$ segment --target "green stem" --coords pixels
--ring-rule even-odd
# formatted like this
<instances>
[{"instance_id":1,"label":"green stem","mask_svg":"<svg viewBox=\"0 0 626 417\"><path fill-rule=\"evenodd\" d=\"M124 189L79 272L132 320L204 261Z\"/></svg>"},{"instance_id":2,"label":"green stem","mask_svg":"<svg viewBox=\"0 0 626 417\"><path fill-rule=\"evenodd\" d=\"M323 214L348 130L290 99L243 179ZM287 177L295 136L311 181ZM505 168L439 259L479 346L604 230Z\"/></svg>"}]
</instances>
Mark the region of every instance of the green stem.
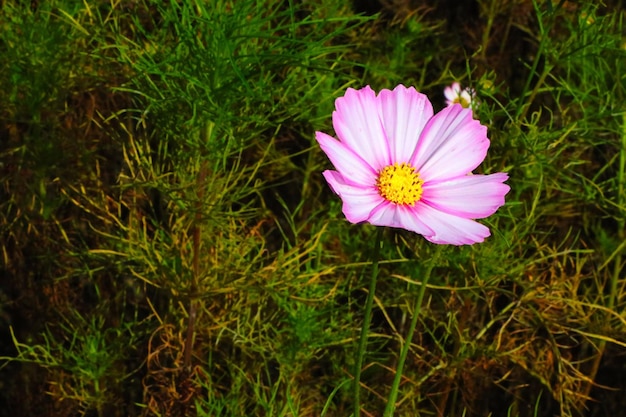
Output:
<instances>
[{"instance_id":1,"label":"green stem","mask_svg":"<svg viewBox=\"0 0 626 417\"><path fill-rule=\"evenodd\" d=\"M373 255L372 268L372 274L368 291L364 314L364 320L362 325L357 354L355 360L353 394L354 404L354 412L353 417L360 417L360 379L362 366L365 353L371 320L371 315L378 273L378 267L382 233L383 229L378 228Z\"/></svg>"},{"instance_id":2,"label":"green stem","mask_svg":"<svg viewBox=\"0 0 626 417\"><path fill-rule=\"evenodd\" d=\"M626 204L626 113L622 113L622 132L619 162L619 166L617 174L617 200L618 206L621 211ZM607 302L607 309L612 310L615 308L618 297L618 286L622 269L622 255L623 249L621 245L616 249L618 251L615 255L612 274L610 280L610 287L609 298ZM584 398L588 397L598 372L600 364L605 352L606 344L606 340L600 340L597 348L598 352L592 364L589 374L589 381L586 385L582 393ZM618 242L623 242L626 238L625 228L626 224L624 213L620 211L617 221L617 238Z\"/></svg>"},{"instance_id":3,"label":"green stem","mask_svg":"<svg viewBox=\"0 0 626 417\"><path fill-rule=\"evenodd\" d=\"M617 185L617 200L621 211L626 205L626 194L625 190L626 174L626 112L622 116L622 132ZM610 297L608 306L611 310L614 308L618 296L617 291L618 284L622 269L622 250L616 256L611 283ZM618 241L621 242L626 238L625 229L625 213L620 212L618 216L618 228L617 226Z\"/></svg>"},{"instance_id":4,"label":"green stem","mask_svg":"<svg viewBox=\"0 0 626 417\"><path fill-rule=\"evenodd\" d=\"M201 236L202 204L204 197L204 192L208 168L206 160L202 162L197 181L198 187L198 199L192 232L192 245L193 251L191 283L189 293L189 303L188 322L184 348L183 368L190 374L192 367L192 356L195 326L195 322L197 314L197 303L198 283L200 272L200 262Z\"/></svg>"},{"instance_id":5,"label":"green stem","mask_svg":"<svg viewBox=\"0 0 626 417\"><path fill-rule=\"evenodd\" d=\"M430 261L424 276L420 285L418 296L414 306L412 318L406 338L403 344L390 394L384 413L384 417L392 417L394 413L400 384L402 377L403 368L406 360L417 324L426 288L431 275L432 270L436 262L440 250L440 246L438 246L436 252Z\"/></svg>"},{"instance_id":6,"label":"green stem","mask_svg":"<svg viewBox=\"0 0 626 417\"><path fill-rule=\"evenodd\" d=\"M540 9L539 1L533 1L541 38L532 65L521 94L519 95L520 101L514 119L523 121L527 113L539 90L553 67L548 61L549 56L545 56L544 50L547 48L547 42L551 40L550 32L554 23L554 17L558 9L563 5L564 1L560 1L554 9L551 5L546 12L548 14L547 25L543 24L544 13ZM539 62L544 60L544 68L537 82L534 78L537 73ZM529 98L524 104L524 101L532 83L534 86Z\"/></svg>"}]
</instances>

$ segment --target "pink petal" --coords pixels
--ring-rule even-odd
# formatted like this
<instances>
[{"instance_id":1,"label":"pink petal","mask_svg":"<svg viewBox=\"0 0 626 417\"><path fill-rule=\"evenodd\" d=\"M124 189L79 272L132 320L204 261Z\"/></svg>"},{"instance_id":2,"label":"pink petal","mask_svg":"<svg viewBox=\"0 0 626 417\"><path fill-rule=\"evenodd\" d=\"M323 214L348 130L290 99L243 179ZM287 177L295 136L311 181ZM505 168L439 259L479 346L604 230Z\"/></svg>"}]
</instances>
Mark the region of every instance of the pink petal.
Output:
<instances>
[{"instance_id":1,"label":"pink petal","mask_svg":"<svg viewBox=\"0 0 626 417\"><path fill-rule=\"evenodd\" d=\"M333 113L333 124L336 134L343 143L366 161L374 170L378 171L384 167L391 164L389 145L378 110L378 102L375 92L367 85L364 89L356 90L349 87L343 97L338 98L335 103L337 109Z\"/></svg>"},{"instance_id":2,"label":"pink petal","mask_svg":"<svg viewBox=\"0 0 626 417\"><path fill-rule=\"evenodd\" d=\"M453 104L456 99L458 99L458 95L460 91L460 85L458 82L454 82L453 84L449 86L444 88L444 95L446 98L447 105L449 105Z\"/></svg>"},{"instance_id":3,"label":"pink petal","mask_svg":"<svg viewBox=\"0 0 626 417\"><path fill-rule=\"evenodd\" d=\"M377 174L361 157L343 143L322 132L316 132L316 138L321 148L326 154L339 173L345 178L347 183L354 185L359 185L365 187L375 185Z\"/></svg>"},{"instance_id":4,"label":"pink petal","mask_svg":"<svg viewBox=\"0 0 626 417\"><path fill-rule=\"evenodd\" d=\"M401 228L424 235L431 235L434 233L432 229L422 221L416 212L414 207L392 204L394 203L385 202L385 204L379 206L372 211L369 221L372 225Z\"/></svg>"},{"instance_id":5,"label":"pink petal","mask_svg":"<svg viewBox=\"0 0 626 417\"><path fill-rule=\"evenodd\" d=\"M428 121L433 115L433 108L427 96L416 91L414 87L408 88L399 84L393 91L383 89L378 96L379 105L386 134L389 144L392 162L408 162L417 145L420 134Z\"/></svg>"},{"instance_id":6,"label":"pink petal","mask_svg":"<svg viewBox=\"0 0 626 417\"><path fill-rule=\"evenodd\" d=\"M504 197L511 188L507 185L502 183L508 179L507 173L497 173L489 175L469 175L446 181L425 183L423 187L422 201L436 209L456 216L474 219L490 216L505 203Z\"/></svg>"},{"instance_id":7,"label":"pink petal","mask_svg":"<svg viewBox=\"0 0 626 417\"><path fill-rule=\"evenodd\" d=\"M486 237L490 236L490 232L487 227L472 220L465 218L452 215L435 209L424 203L418 203L415 209L421 221L426 224L432 229L433 233L429 235L424 234L424 237L432 243L460 245L478 243L483 241Z\"/></svg>"},{"instance_id":8,"label":"pink petal","mask_svg":"<svg viewBox=\"0 0 626 417\"><path fill-rule=\"evenodd\" d=\"M465 109L460 105L456 104L443 109L429 120L423 131L412 159L412 163L416 167L424 181L440 180L449 179L464 175L472 171L484 160L490 143L487 137L487 128L481 125L479 121L474 120L470 109Z\"/></svg>"},{"instance_id":9,"label":"pink petal","mask_svg":"<svg viewBox=\"0 0 626 417\"><path fill-rule=\"evenodd\" d=\"M343 202L342 210L348 221L352 223L358 223L369 220L371 212L378 206L385 201L379 194L375 186L371 187L365 187L356 185L347 182L345 178L338 171L325 170L323 175L335 193L339 195Z\"/></svg>"}]
</instances>

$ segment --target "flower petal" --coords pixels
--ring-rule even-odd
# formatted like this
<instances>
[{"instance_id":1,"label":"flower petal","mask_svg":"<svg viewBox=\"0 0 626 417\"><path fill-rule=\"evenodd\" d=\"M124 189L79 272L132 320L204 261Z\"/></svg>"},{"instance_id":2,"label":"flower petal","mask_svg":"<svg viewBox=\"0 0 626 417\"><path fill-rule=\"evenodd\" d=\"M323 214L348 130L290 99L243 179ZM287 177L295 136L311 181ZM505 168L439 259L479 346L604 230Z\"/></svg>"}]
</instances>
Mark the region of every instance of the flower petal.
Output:
<instances>
[{"instance_id":1,"label":"flower petal","mask_svg":"<svg viewBox=\"0 0 626 417\"><path fill-rule=\"evenodd\" d=\"M433 235L434 233L432 229L422 221L416 212L414 207L392 204L394 203L384 202L387 204L383 204L375 208L372 212L369 221L372 225L401 228L424 235Z\"/></svg>"},{"instance_id":2,"label":"flower petal","mask_svg":"<svg viewBox=\"0 0 626 417\"><path fill-rule=\"evenodd\" d=\"M473 97L470 90L466 89L465 89L460 93L459 97L461 102L468 103L471 107L471 105L473 101Z\"/></svg>"},{"instance_id":3,"label":"flower petal","mask_svg":"<svg viewBox=\"0 0 626 417\"><path fill-rule=\"evenodd\" d=\"M454 104L457 99L458 101L458 97L460 90L460 85L458 82L454 82L449 86L444 88L444 95L446 99L446 102L448 106Z\"/></svg>"},{"instance_id":4,"label":"flower petal","mask_svg":"<svg viewBox=\"0 0 626 417\"><path fill-rule=\"evenodd\" d=\"M429 120L422 133L411 162L416 167L424 181L449 179L464 175L472 171L484 160L490 143L487 137L487 128L478 121L474 120L470 109L465 109L460 105L456 104L445 108Z\"/></svg>"},{"instance_id":5,"label":"flower petal","mask_svg":"<svg viewBox=\"0 0 626 417\"><path fill-rule=\"evenodd\" d=\"M456 216L474 219L490 216L505 203L504 197L511 188L507 185L502 183L508 179L506 172L487 175L469 175L446 181L425 183L423 187L422 201L436 209Z\"/></svg>"},{"instance_id":6,"label":"flower petal","mask_svg":"<svg viewBox=\"0 0 626 417\"><path fill-rule=\"evenodd\" d=\"M338 171L326 170L323 175L335 193L339 195L343 203L342 210L347 219L352 223L358 223L369 220L371 212L378 206L384 202L384 199L379 195L378 190L374 187L367 187L356 185L347 182L345 178Z\"/></svg>"},{"instance_id":7,"label":"flower petal","mask_svg":"<svg viewBox=\"0 0 626 417\"><path fill-rule=\"evenodd\" d=\"M370 186L375 186L377 174L362 158L344 144L332 137L322 132L316 132L316 138L321 148L326 154L331 161L335 168L348 183L354 185L359 185L365 187Z\"/></svg>"},{"instance_id":8,"label":"flower petal","mask_svg":"<svg viewBox=\"0 0 626 417\"><path fill-rule=\"evenodd\" d=\"M429 235L424 234L424 237L432 243L460 245L477 243L481 242L490 235L489 229L485 226L472 220L443 212L431 207L427 204L419 202L416 206L416 211L422 222L432 229L433 233Z\"/></svg>"},{"instance_id":9,"label":"flower petal","mask_svg":"<svg viewBox=\"0 0 626 417\"><path fill-rule=\"evenodd\" d=\"M427 96L416 91L414 87L408 88L399 84L393 91L383 89L378 96L379 105L385 132L389 142L391 162L409 162L418 142L420 134L428 121L433 115L433 108Z\"/></svg>"},{"instance_id":10,"label":"flower petal","mask_svg":"<svg viewBox=\"0 0 626 417\"><path fill-rule=\"evenodd\" d=\"M364 160L376 171L392 163L390 156L389 145L378 110L378 102L375 92L367 85L364 89L356 90L349 87L343 97L338 98L335 103L336 109L333 113L333 125L338 138Z\"/></svg>"}]
</instances>

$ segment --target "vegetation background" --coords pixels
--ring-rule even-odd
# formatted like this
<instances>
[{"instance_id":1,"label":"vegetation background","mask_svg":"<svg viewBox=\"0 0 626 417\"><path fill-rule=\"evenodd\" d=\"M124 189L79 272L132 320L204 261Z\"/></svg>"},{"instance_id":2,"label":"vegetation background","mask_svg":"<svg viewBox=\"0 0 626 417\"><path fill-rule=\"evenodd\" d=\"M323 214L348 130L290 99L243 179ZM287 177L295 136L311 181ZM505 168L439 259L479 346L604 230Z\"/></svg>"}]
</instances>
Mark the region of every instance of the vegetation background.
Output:
<instances>
[{"instance_id":1,"label":"vegetation background","mask_svg":"<svg viewBox=\"0 0 626 417\"><path fill-rule=\"evenodd\" d=\"M350 416L351 377L370 269L374 226L350 224L342 217L340 203L320 174L331 165L314 141L315 130L330 132L334 101L349 87L390 88L402 82L428 94L437 109L444 107L443 88L456 80L475 89L481 102L475 114L489 129L491 148L481 172L510 172L508 203L486 222L494 234L485 243L468 247L441 247L404 373L397 409L397 416L626 416L625 220L626 212L626 49L622 1L480 0L391 0L343 2L332 0L151 0L37 1L0 1L0 416ZM421 274L437 248L411 232L384 229L383 255L362 382L363 416L382 414Z\"/></svg>"}]
</instances>

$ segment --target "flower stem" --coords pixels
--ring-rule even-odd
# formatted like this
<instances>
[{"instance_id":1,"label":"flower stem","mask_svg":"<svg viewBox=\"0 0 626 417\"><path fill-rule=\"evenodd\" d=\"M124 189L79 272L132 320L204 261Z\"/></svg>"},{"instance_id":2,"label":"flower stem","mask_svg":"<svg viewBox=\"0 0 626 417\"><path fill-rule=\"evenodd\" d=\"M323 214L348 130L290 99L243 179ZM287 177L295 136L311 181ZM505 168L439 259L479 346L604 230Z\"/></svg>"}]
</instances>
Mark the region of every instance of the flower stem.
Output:
<instances>
[{"instance_id":1,"label":"flower stem","mask_svg":"<svg viewBox=\"0 0 626 417\"><path fill-rule=\"evenodd\" d=\"M373 253L372 268L372 274L368 291L364 314L364 320L362 325L357 354L355 360L353 394L354 403L354 412L353 417L360 417L360 379L363 361L365 354L370 325L371 321L372 309L378 273L378 268L380 249L382 242L382 228L378 228L376 236L375 245Z\"/></svg>"},{"instance_id":2,"label":"flower stem","mask_svg":"<svg viewBox=\"0 0 626 417\"><path fill-rule=\"evenodd\" d=\"M192 367L192 356L195 327L195 322L197 314L197 305L198 281L200 273L200 266L201 234L200 225L202 217L202 203L204 196L204 191L208 169L206 161L203 161L200 170L197 180L198 188L198 199L192 232L192 246L193 250L192 273L189 295L189 303L188 322L184 348L184 354L183 367L190 375Z\"/></svg>"},{"instance_id":3,"label":"flower stem","mask_svg":"<svg viewBox=\"0 0 626 417\"><path fill-rule=\"evenodd\" d=\"M430 260L429 264L420 285L419 291L413 310L413 314L409 329L400 354L394 379L386 407L384 413L384 417L392 417L394 413L400 384L402 377L402 373L403 369L417 324L426 288L431 275L432 270L436 262L440 249L439 245L434 255Z\"/></svg>"},{"instance_id":4,"label":"flower stem","mask_svg":"<svg viewBox=\"0 0 626 417\"><path fill-rule=\"evenodd\" d=\"M626 206L626 112L622 116L622 129L621 146L619 160L619 166L617 174L617 203L620 208ZM614 261L612 274L610 278L610 286L609 297L606 306L609 310L614 310L618 299L618 285L623 268L623 244L619 244L615 252L610 255L609 259L614 257ZM592 363L589 375L589 381L584 388L583 392L584 398L588 398L595 381L606 347L606 340L600 340L597 345L597 353ZM622 212L617 219L617 242L624 242L626 239L626 220Z\"/></svg>"}]
</instances>

